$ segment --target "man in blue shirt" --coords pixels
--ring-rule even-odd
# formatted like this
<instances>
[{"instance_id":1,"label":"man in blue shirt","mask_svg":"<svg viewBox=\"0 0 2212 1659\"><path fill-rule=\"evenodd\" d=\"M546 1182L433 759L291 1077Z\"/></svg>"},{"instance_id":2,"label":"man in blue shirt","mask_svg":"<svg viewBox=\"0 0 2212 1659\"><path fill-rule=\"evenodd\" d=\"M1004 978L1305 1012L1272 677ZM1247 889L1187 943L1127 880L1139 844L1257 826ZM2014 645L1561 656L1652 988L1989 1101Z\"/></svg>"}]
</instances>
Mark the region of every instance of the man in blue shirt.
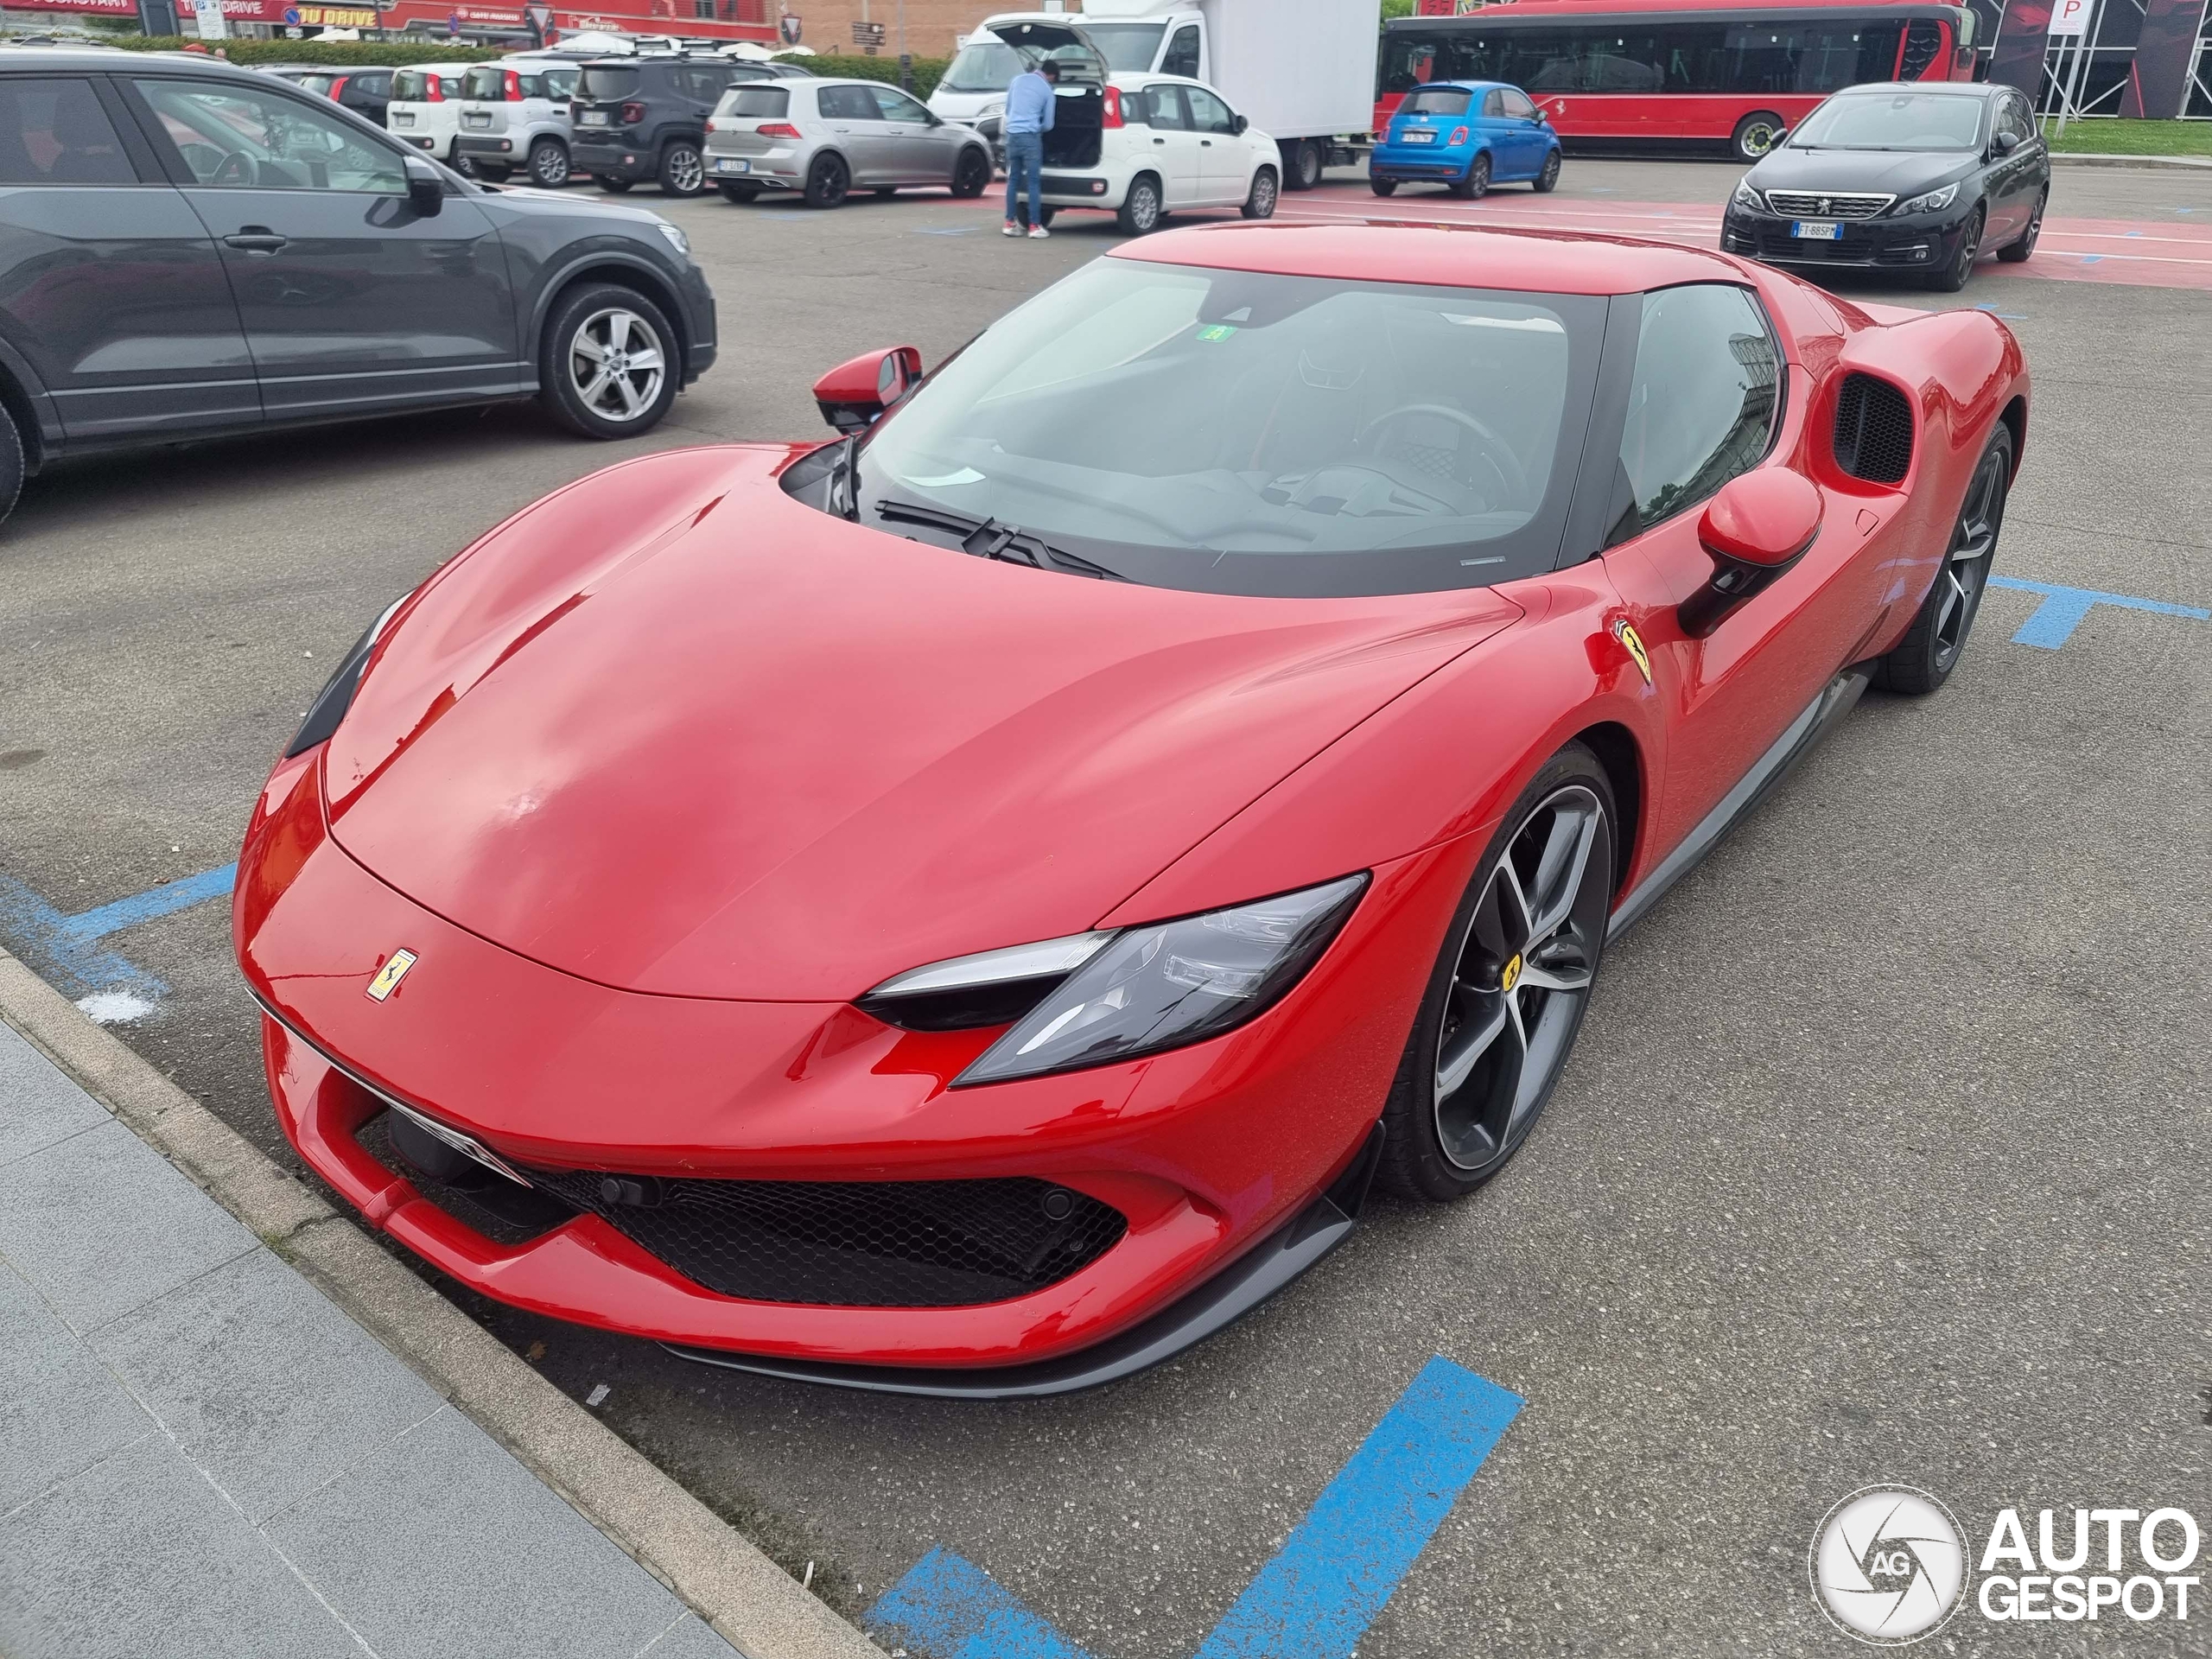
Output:
<instances>
[{"instance_id":1,"label":"man in blue shirt","mask_svg":"<svg viewBox=\"0 0 2212 1659\"><path fill-rule=\"evenodd\" d=\"M1043 134L1052 130L1055 115L1057 64L1048 60L1015 76L1008 86L1003 123L1007 171L1006 221L1001 233L1010 237L1023 234L1017 215L1020 191L1027 180L1028 236L1036 239L1050 235L1042 222L1040 209Z\"/></svg>"}]
</instances>

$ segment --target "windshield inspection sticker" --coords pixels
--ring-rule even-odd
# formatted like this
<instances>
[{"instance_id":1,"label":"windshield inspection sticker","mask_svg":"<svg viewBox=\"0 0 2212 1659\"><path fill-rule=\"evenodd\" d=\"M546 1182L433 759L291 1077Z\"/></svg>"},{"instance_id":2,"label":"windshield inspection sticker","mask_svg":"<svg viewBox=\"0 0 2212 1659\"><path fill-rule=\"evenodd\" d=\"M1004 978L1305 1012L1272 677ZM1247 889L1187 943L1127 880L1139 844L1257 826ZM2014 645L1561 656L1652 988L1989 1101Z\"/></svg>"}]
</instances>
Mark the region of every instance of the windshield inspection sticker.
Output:
<instances>
[{"instance_id":1,"label":"windshield inspection sticker","mask_svg":"<svg viewBox=\"0 0 2212 1659\"><path fill-rule=\"evenodd\" d=\"M1198 329L1196 337L1198 340L1216 342L1230 340L1237 331L1236 327L1225 324L1215 324Z\"/></svg>"}]
</instances>

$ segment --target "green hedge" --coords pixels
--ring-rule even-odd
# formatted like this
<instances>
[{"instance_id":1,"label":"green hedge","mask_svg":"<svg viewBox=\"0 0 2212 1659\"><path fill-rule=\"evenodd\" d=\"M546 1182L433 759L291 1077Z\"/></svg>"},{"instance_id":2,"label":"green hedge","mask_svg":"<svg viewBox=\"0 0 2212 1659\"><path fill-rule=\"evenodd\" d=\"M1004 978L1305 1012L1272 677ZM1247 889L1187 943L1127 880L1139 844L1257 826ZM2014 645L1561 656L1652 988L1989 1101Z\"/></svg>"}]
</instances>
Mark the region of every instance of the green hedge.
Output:
<instances>
[{"instance_id":1,"label":"green hedge","mask_svg":"<svg viewBox=\"0 0 2212 1659\"><path fill-rule=\"evenodd\" d=\"M359 41L324 41L319 39L253 41L233 38L206 44L224 48L230 62L245 65L264 63L398 66L418 63L487 60L507 55L505 50L452 44ZM179 51L188 44L185 37L118 36L100 42L129 50Z\"/></svg>"},{"instance_id":2,"label":"green hedge","mask_svg":"<svg viewBox=\"0 0 2212 1659\"><path fill-rule=\"evenodd\" d=\"M817 54L812 57L791 57L785 60L825 78L846 78L874 80L897 85L901 78L897 54L887 51L880 56ZM916 96L925 99L933 92L950 63L950 59L917 57L912 62L912 90Z\"/></svg>"},{"instance_id":3,"label":"green hedge","mask_svg":"<svg viewBox=\"0 0 2212 1659\"><path fill-rule=\"evenodd\" d=\"M2044 136L2053 151L2065 153L2116 154L2161 156L2212 157L2212 122L2180 120L2088 118L2070 121L2063 137L2056 133L2055 122L2045 119Z\"/></svg>"}]
</instances>

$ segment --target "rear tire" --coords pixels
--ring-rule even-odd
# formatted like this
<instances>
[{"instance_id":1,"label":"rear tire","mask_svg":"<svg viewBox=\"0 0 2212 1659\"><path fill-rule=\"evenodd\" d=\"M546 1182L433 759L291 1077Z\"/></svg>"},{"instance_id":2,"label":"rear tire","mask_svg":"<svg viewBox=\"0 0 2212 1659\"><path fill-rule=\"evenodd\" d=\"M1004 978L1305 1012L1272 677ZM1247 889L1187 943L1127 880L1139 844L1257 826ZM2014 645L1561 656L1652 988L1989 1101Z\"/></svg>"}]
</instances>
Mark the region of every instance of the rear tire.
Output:
<instances>
[{"instance_id":1,"label":"rear tire","mask_svg":"<svg viewBox=\"0 0 2212 1659\"><path fill-rule=\"evenodd\" d=\"M1297 140L1281 153L1285 172L1281 185L1285 189L1301 192L1315 188L1321 181L1325 157L1322 147L1313 140Z\"/></svg>"},{"instance_id":2,"label":"rear tire","mask_svg":"<svg viewBox=\"0 0 2212 1659\"><path fill-rule=\"evenodd\" d=\"M1749 163L1756 162L1770 153L1787 129L1783 117L1770 111L1758 111L1747 115L1737 124L1731 138L1732 149L1738 160Z\"/></svg>"},{"instance_id":3,"label":"rear tire","mask_svg":"<svg viewBox=\"0 0 2212 1659\"><path fill-rule=\"evenodd\" d=\"M1450 181L1447 188L1451 194L1460 200L1477 200L1486 194L1491 177L1491 160L1487 151L1478 154L1470 162L1466 175L1462 179Z\"/></svg>"},{"instance_id":4,"label":"rear tire","mask_svg":"<svg viewBox=\"0 0 2212 1659\"><path fill-rule=\"evenodd\" d=\"M1157 228L1164 216L1160 183L1154 175L1140 174L1130 184L1124 202L1117 212L1117 225L1124 235L1141 236Z\"/></svg>"},{"instance_id":5,"label":"rear tire","mask_svg":"<svg viewBox=\"0 0 2212 1659\"><path fill-rule=\"evenodd\" d=\"M1278 201L1278 185L1274 169L1262 166L1255 174L1246 201L1240 211L1245 219L1268 219L1274 214Z\"/></svg>"},{"instance_id":6,"label":"rear tire","mask_svg":"<svg viewBox=\"0 0 2212 1659\"><path fill-rule=\"evenodd\" d=\"M957 199L973 199L981 196L990 183L993 175L990 159L982 150L971 147L963 150L956 164L950 185L951 194Z\"/></svg>"},{"instance_id":7,"label":"rear tire","mask_svg":"<svg viewBox=\"0 0 2212 1659\"><path fill-rule=\"evenodd\" d=\"M1399 185L1399 181L1393 179L1370 177L1370 188L1376 196L1387 198L1395 195Z\"/></svg>"},{"instance_id":8,"label":"rear tire","mask_svg":"<svg viewBox=\"0 0 2212 1659\"><path fill-rule=\"evenodd\" d=\"M804 190L804 200L809 207L819 209L834 208L842 205L849 194L850 183L849 170L842 157L826 152L817 156L809 171Z\"/></svg>"},{"instance_id":9,"label":"rear tire","mask_svg":"<svg viewBox=\"0 0 2212 1659\"><path fill-rule=\"evenodd\" d=\"M1959 661L1988 582L2008 495L2013 452L2011 430L1999 422L1972 475L1941 568L1904 639L1878 662L1874 683L1885 690L1915 696L1931 693L1945 683Z\"/></svg>"},{"instance_id":10,"label":"rear tire","mask_svg":"<svg viewBox=\"0 0 2212 1659\"><path fill-rule=\"evenodd\" d=\"M532 145L528 156L527 168L531 182L540 188L552 189L565 188L570 175L571 167L569 151L557 139L542 137Z\"/></svg>"},{"instance_id":11,"label":"rear tire","mask_svg":"<svg viewBox=\"0 0 2212 1659\"><path fill-rule=\"evenodd\" d=\"M1534 191L1540 194L1548 194L1555 189L1560 178L1562 166L1561 152L1557 147L1551 149L1542 168L1531 184Z\"/></svg>"},{"instance_id":12,"label":"rear tire","mask_svg":"<svg viewBox=\"0 0 2212 1659\"><path fill-rule=\"evenodd\" d=\"M594 175L593 180L597 188L605 192L618 194L626 194L632 189L634 181L606 175Z\"/></svg>"},{"instance_id":13,"label":"rear tire","mask_svg":"<svg viewBox=\"0 0 2212 1659\"><path fill-rule=\"evenodd\" d=\"M1962 289L1970 278L1979 255L1980 239L1986 221L1984 210L1977 207L1955 254L1942 269L1929 273L1924 280L1927 288L1936 292L1955 293Z\"/></svg>"},{"instance_id":14,"label":"rear tire","mask_svg":"<svg viewBox=\"0 0 2212 1659\"><path fill-rule=\"evenodd\" d=\"M756 200L760 193L759 186L724 182L720 182L717 186L719 192L727 201L734 204L749 203Z\"/></svg>"},{"instance_id":15,"label":"rear tire","mask_svg":"<svg viewBox=\"0 0 2212 1659\"><path fill-rule=\"evenodd\" d=\"M707 179L702 157L698 147L688 140L677 139L667 143L661 154L657 179L663 194L683 200L701 195L706 188Z\"/></svg>"},{"instance_id":16,"label":"rear tire","mask_svg":"<svg viewBox=\"0 0 2212 1659\"><path fill-rule=\"evenodd\" d=\"M539 343L540 402L555 419L582 435L605 440L632 437L652 429L668 413L681 380L681 361L677 334L658 305L633 289L613 283L584 283L558 302ZM633 360L648 350L657 354L658 376L632 360L620 374L601 378L607 343L620 336L626 357ZM628 382L638 404L627 410L616 378Z\"/></svg>"},{"instance_id":17,"label":"rear tire","mask_svg":"<svg viewBox=\"0 0 2212 1659\"><path fill-rule=\"evenodd\" d=\"M2018 238L1999 251L1996 257L2001 262L2010 264L2023 264L2032 255L2039 237L2041 226L2048 200L2049 191L2047 186L2035 208L2030 223Z\"/></svg>"},{"instance_id":18,"label":"rear tire","mask_svg":"<svg viewBox=\"0 0 2212 1659\"><path fill-rule=\"evenodd\" d=\"M1600 961L1612 895L1618 817L1608 778L1594 755L1579 742L1568 744L1542 766L1506 816L1452 915L1382 1116L1386 1135L1377 1179L1400 1194L1445 1203L1464 1196L1497 1173L1524 1142L1552 1094L1577 1035Z\"/></svg>"}]
</instances>

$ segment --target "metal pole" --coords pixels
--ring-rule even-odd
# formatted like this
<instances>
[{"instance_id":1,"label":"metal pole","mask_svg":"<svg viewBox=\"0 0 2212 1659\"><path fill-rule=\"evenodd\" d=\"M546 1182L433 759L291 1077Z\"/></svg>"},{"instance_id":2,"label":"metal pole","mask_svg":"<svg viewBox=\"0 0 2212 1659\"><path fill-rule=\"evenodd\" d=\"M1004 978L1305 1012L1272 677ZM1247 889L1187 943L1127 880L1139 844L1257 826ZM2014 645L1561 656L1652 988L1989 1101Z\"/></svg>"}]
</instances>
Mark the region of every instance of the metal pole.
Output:
<instances>
[{"instance_id":1,"label":"metal pole","mask_svg":"<svg viewBox=\"0 0 2212 1659\"><path fill-rule=\"evenodd\" d=\"M2087 54L2089 31L2075 36L2075 52L2070 75L2063 82L2061 89L2061 104L2056 136L2063 137L2069 118L2074 112ZM2101 0L2093 13L2092 29L2101 22Z\"/></svg>"}]
</instances>

